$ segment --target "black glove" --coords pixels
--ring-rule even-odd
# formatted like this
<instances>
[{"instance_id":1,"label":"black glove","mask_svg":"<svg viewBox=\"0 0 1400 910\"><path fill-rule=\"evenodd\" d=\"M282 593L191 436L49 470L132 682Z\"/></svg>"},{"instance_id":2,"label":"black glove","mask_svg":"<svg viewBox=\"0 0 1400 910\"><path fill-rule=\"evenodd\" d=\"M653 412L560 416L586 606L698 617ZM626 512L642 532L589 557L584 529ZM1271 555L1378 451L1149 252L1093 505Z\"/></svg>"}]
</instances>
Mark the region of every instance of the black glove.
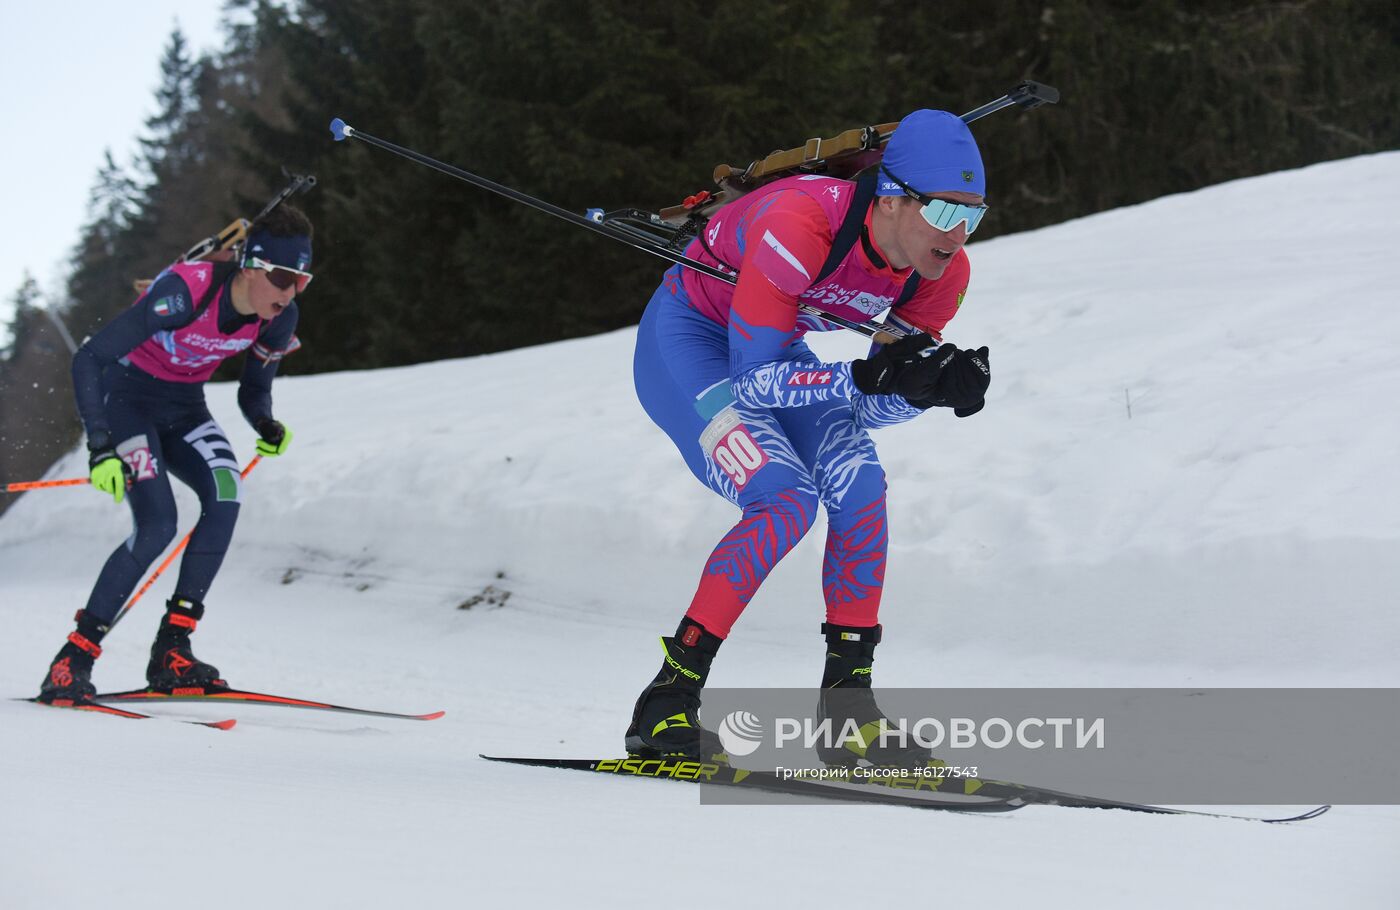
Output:
<instances>
[{"instance_id":1,"label":"black glove","mask_svg":"<svg viewBox=\"0 0 1400 910\"><path fill-rule=\"evenodd\" d=\"M883 347L871 357L851 362L852 379L857 389L865 395L888 394L896 390L897 381L902 374L931 357L936 349L936 342L927 334L921 333L900 339Z\"/></svg>"},{"instance_id":2,"label":"black glove","mask_svg":"<svg viewBox=\"0 0 1400 910\"><path fill-rule=\"evenodd\" d=\"M985 403L985 394L990 384L989 350L985 346L976 350L964 349L954 351L951 358L938 373L926 396L909 397L911 404L924 409L931 407L952 407L957 417L968 417L980 411Z\"/></svg>"},{"instance_id":3,"label":"black glove","mask_svg":"<svg viewBox=\"0 0 1400 910\"><path fill-rule=\"evenodd\" d=\"M966 408L954 407L954 415L959 418L964 418L972 416L982 410L985 405L985 398L980 400L973 406Z\"/></svg>"},{"instance_id":4,"label":"black glove","mask_svg":"<svg viewBox=\"0 0 1400 910\"><path fill-rule=\"evenodd\" d=\"M943 370L952 362L958 350L954 344L945 343L899 374L896 378L892 391L910 401L915 401L930 398L936 395Z\"/></svg>"},{"instance_id":5,"label":"black glove","mask_svg":"<svg viewBox=\"0 0 1400 910\"><path fill-rule=\"evenodd\" d=\"M273 445L280 443L285 432L284 426L278 421L270 417L262 417L256 422L255 429L261 439Z\"/></svg>"}]
</instances>

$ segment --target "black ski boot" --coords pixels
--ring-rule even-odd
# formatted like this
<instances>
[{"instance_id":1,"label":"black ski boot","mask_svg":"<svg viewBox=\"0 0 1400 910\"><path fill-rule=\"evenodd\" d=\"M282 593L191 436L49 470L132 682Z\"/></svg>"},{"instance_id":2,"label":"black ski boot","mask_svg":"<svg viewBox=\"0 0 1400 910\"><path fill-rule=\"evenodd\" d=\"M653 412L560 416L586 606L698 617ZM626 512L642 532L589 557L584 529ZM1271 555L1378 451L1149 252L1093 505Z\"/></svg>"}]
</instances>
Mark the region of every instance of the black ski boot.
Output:
<instances>
[{"instance_id":1,"label":"black ski boot","mask_svg":"<svg viewBox=\"0 0 1400 910\"><path fill-rule=\"evenodd\" d=\"M42 684L38 700L50 704L66 704L87 699L97 692L90 679L95 659L102 653L99 643L108 631L109 626L93 618L83 609L75 614L76 630L68 635L68 640L56 655Z\"/></svg>"},{"instance_id":2,"label":"black ski boot","mask_svg":"<svg viewBox=\"0 0 1400 910\"><path fill-rule=\"evenodd\" d=\"M820 720L831 720L833 746L817 746L818 757L828 765L851 767L863 759L875 766L924 767L933 756L910 737L891 732L882 739L881 733L898 730L897 725L887 719L877 704L871 687L874 648L881 638L881 626L865 627L846 627L823 623L821 629L827 639L827 651L818 710Z\"/></svg>"},{"instance_id":3,"label":"black ski boot","mask_svg":"<svg viewBox=\"0 0 1400 910\"><path fill-rule=\"evenodd\" d=\"M674 637L661 638L665 661L659 673L638 698L630 725L624 738L627 753L649 758L674 755L706 760L725 751L716 733L701 726L698 716L701 700L700 695L714 657L722 641L694 620L684 618Z\"/></svg>"},{"instance_id":4,"label":"black ski boot","mask_svg":"<svg viewBox=\"0 0 1400 910\"><path fill-rule=\"evenodd\" d=\"M204 604L176 595L167 602L167 613L163 618L152 647L151 658L146 671L147 682L151 689L168 693L175 689L226 687L217 668L198 659L192 653L189 637L204 613Z\"/></svg>"}]
</instances>

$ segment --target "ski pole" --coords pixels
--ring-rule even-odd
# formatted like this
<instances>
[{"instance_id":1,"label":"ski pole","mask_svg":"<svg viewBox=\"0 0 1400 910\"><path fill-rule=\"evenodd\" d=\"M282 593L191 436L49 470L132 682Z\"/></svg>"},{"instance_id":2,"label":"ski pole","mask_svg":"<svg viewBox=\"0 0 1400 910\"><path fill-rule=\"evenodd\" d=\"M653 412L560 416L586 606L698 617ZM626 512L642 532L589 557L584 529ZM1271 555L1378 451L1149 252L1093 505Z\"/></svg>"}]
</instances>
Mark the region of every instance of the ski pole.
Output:
<instances>
[{"instance_id":1,"label":"ski pole","mask_svg":"<svg viewBox=\"0 0 1400 910\"><path fill-rule=\"evenodd\" d=\"M443 162L355 129L337 117L332 120L330 128L336 141L353 138L383 149L533 208L627 244L635 248L687 266L711 277L732 282L736 279L731 273L688 258L677 252L659 248L606 224L549 203Z\"/></svg>"},{"instance_id":2,"label":"ski pole","mask_svg":"<svg viewBox=\"0 0 1400 910\"><path fill-rule=\"evenodd\" d=\"M11 483L5 485L3 492L8 493L13 493L46 488L83 485L91 483L88 477L73 478L42 481L22 482Z\"/></svg>"},{"instance_id":3,"label":"ski pole","mask_svg":"<svg viewBox=\"0 0 1400 910\"><path fill-rule=\"evenodd\" d=\"M672 249L659 240L645 238L596 218L578 214L412 150L358 130L336 116L329 126L335 141L354 138L425 166L626 244L730 284L737 284L737 274L710 266ZM1059 93L1054 88L1026 80L1003 96L961 116L966 123L1012 105L1029 108L1058 101ZM850 320L800 301L797 305L799 310L860 334L881 344L888 344L904 336L892 327Z\"/></svg>"},{"instance_id":4,"label":"ski pole","mask_svg":"<svg viewBox=\"0 0 1400 910\"><path fill-rule=\"evenodd\" d=\"M136 603L143 596L188 544L193 532L193 527L180 541L170 553L132 596L116 615L109 625L109 629L114 628ZM263 456L257 454L241 472L241 478L246 478L256 465L261 461Z\"/></svg>"},{"instance_id":5,"label":"ski pole","mask_svg":"<svg viewBox=\"0 0 1400 910\"><path fill-rule=\"evenodd\" d=\"M585 228L730 284L737 284L737 274L716 268L661 245L650 243L612 225L569 211L419 153L355 129L337 117L331 123L330 127L336 141L354 138L473 184ZM891 343L903 336L890 328L846 319L799 301L798 309L861 334L882 344Z\"/></svg>"}]
</instances>

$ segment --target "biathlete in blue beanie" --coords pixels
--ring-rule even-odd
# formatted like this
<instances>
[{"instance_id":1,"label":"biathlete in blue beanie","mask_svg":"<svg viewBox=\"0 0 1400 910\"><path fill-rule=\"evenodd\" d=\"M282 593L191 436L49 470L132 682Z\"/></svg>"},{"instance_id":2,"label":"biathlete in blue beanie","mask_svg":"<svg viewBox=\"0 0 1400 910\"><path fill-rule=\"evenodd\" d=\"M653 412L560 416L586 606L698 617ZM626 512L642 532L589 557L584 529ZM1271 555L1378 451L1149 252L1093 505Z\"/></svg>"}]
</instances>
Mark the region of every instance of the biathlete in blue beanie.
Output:
<instances>
[{"instance_id":1,"label":"biathlete in blue beanie","mask_svg":"<svg viewBox=\"0 0 1400 910\"><path fill-rule=\"evenodd\" d=\"M674 636L662 638L665 663L637 700L624 745L634 755L707 757L723 750L715 734L699 726L700 694L719 646L769 573L811 528L819 503L829 517L823 571L826 653L822 692L853 690L844 715L873 738L885 722L869 695L887 553L886 478L868 431L910 420L933 408L949 408L962 418L980 411L990 382L988 349L962 350L941 342L941 333L963 300L971 271L964 245L985 214L985 177L978 147L964 121L945 111L919 110L902 120L887 145L878 172L854 181L805 174L776 180L718 209L685 255L740 274L736 286L676 265L666 273L640 321L634 364L636 392L649 417L668 435L699 482L742 509L740 518L705 559L697 590ZM823 363L804 343L803 334L837 327L798 311L799 301L862 323L879 314L908 336L853 362ZM873 760L907 760L904 756L860 745L860 754Z\"/></svg>"}]
</instances>

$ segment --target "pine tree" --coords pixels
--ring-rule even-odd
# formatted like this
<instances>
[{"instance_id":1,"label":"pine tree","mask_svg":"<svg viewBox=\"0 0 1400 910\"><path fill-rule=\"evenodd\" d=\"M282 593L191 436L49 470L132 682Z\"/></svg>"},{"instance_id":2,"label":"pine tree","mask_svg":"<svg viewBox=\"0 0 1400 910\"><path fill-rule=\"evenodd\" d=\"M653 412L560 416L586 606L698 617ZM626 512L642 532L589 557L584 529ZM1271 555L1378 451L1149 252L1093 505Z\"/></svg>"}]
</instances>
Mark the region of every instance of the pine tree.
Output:
<instances>
[{"instance_id":1,"label":"pine tree","mask_svg":"<svg viewBox=\"0 0 1400 910\"><path fill-rule=\"evenodd\" d=\"M163 178L176 176L193 164L199 155L199 149L185 141L190 129L192 119L198 110L196 84L202 69L201 64L190 58L187 42L178 26L172 30L160 64L160 81L156 91L157 113L144 122L149 134L138 139L141 150L140 162L148 178L148 186L158 188Z\"/></svg>"},{"instance_id":2,"label":"pine tree","mask_svg":"<svg viewBox=\"0 0 1400 910\"><path fill-rule=\"evenodd\" d=\"M210 115L204 106L217 79L213 62L206 58L192 60L182 31L173 29L160 64L160 80L156 92L157 113L145 121L145 134L139 138L138 168L145 176L139 210L133 221L148 239L148 257L142 260L150 271L162 267L194 242L223 226L213 223L228 205L228 193L222 190L212 163L209 131Z\"/></svg>"},{"instance_id":3,"label":"pine tree","mask_svg":"<svg viewBox=\"0 0 1400 910\"><path fill-rule=\"evenodd\" d=\"M69 351L54 321L55 315L43 309L43 296L36 282L27 274L11 300L15 310L10 325L10 341L0 362L0 477L22 479L38 478L77 438L77 424L72 407L71 384L68 377ZM11 504L14 497L0 497L0 512Z\"/></svg>"},{"instance_id":4,"label":"pine tree","mask_svg":"<svg viewBox=\"0 0 1400 910\"><path fill-rule=\"evenodd\" d=\"M140 188L132 177L116 164L108 150L90 192L87 219L73 254L73 264L67 281L68 301L64 316L80 336L93 331L130 303L133 296L131 282L138 272L141 245L132 229L139 214L141 199Z\"/></svg>"},{"instance_id":5,"label":"pine tree","mask_svg":"<svg viewBox=\"0 0 1400 910\"><path fill-rule=\"evenodd\" d=\"M25 269L20 285L10 299L11 317L6 333L4 346L0 350L0 359L9 360L19 348L24 346L36 310L41 300L41 291L33 276Z\"/></svg>"}]
</instances>

